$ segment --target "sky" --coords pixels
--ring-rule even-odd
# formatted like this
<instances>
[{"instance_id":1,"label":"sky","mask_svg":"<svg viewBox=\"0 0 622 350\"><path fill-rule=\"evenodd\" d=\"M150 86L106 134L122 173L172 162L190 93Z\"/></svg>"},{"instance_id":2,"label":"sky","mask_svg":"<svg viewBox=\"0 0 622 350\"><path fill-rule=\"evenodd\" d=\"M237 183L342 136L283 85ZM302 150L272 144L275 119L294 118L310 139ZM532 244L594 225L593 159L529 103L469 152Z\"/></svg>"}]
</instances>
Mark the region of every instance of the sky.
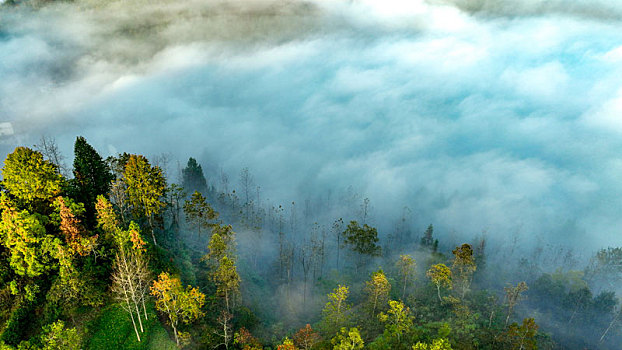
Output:
<instances>
[{"instance_id":1,"label":"sky","mask_svg":"<svg viewBox=\"0 0 622 350\"><path fill-rule=\"evenodd\" d=\"M117 1L78 0L44 6L3 7L0 11L0 123L10 123L13 135L0 134L0 159L19 145L34 145L42 135L55 138L70 164L74 139L81 134L106 157L123 151L153 156L166 153L171 160L169 173L174 175L177 159L182 163L193 155L208 173L208 181L217 185L219 169L229 173L234 183L241 168L248 167L267 198L278 204L343 191L350 186L372 201L374 219L381 225L400 216L407 205L422 230L432 222L440 233L467 239L484 231L491 239L518 236L525 245L545 240L587 251L622 243L622 18L622 1L588 0L425 0L196 1L147 0Z\"/></svg>"}]
</instances>

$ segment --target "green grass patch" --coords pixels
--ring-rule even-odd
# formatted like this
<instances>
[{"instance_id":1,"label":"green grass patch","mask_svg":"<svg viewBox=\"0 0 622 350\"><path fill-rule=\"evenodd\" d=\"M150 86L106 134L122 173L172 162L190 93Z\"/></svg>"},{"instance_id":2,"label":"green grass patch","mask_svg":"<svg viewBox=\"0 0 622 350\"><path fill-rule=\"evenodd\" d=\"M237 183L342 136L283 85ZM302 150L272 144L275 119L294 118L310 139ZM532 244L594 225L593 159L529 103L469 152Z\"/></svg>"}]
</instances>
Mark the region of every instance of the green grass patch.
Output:
<instances>
[{"instance_id":1,"label":"green grass patch","mask_svg":"<svg viewBox=\"0 0 622 350\"><path fill-rule=\"evenodd\" d=\"M175 342L170 339L167 332L158 319L151 303L147 306L149 320L143 320L144 332L140 334L142 342L138 342L129 314L117 304L113 304L102 309L98 318L93 321L89 328L92 335L86 342L86 349L97 350L120 349L142 350L153 349L172 350L177 349Z\"/></svg>"}]
</instances>

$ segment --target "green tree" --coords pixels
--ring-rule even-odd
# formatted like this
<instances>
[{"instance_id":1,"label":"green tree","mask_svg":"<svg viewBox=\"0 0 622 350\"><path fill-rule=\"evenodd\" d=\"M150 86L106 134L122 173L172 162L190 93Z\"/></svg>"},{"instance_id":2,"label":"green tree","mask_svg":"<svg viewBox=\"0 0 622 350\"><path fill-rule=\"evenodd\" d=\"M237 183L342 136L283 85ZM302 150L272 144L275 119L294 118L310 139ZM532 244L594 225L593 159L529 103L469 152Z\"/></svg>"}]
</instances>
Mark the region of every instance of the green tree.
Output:
<instances>
[{"instance_id":1,"label":"green tree","mask_svg":"<svg viewBox=\"0 0 622 350\"><path fill-rule=\"evenodd\" d=\"M43 331L41 337L41 350L78 350L82 348L81 346L82 340L80 336L75 328L66 328L65 323L61 320L58 321L43 327Z\"/></svg>"},{"instance_id":2,"label":"green tree","mask_svg":"<svg viewBox=\"0 0 622 350\"><path fill-rule=\"evenodd\" d=\"M354 350L363 349L364 345L364 342L357 328L351 328L348 330L343 326L340 331L330 342L334 345L332 350Z\"/></svg>"},{"instance_id":3,"label":"green tree","mask_svg":"<svg viewBox=\"0 0 622 350\"><path fill-rule=\"evenodd\" d=\"M53 254L56 246L61 243L59 239L46 233L45 225L47 218L38 214L32 214L25 210L19 210L15 209L4 195L0 198L1 221L0 224L0 237L4 246L8 249L10 265L19 276L36 277L52 269L53 267Z\"/></svg>"},{"instance_id":4,"label":"green tree","mask_svg":"<svg viewBox=\"0 0 622 350\"><path fill-rule=\"evenodd\" d=\"M54 197L60 194L62 187L63 179L58 170L58 167L51 162L43 159L43 155L26 147L17 147L14 152L8 155L5 161L2 171L3 180L2 183L5 189L16 199L16 203L21 207L25 207L35 211L42 210L41 204L50 205L49 201Z\"/></svg>"},{"instance_id":5,"label":"green tree","mask_svg":"<svg viewBox=\"0 0 622 350\"><path fill-rule=\"evenodd\" d=\"M505 348L512 350L533 350L537 349L537 341L536 337L539 326L535 322L534 318L525 318L522 323L522 325L518 325L517 323L513 323L509 326L507 331L503 335L505 342Z\"/></svg>"},{"instance_id":6,"label":"green tree","mask_svg":"<svg viewBox=\"0 0 622 350\"><path fill-rule=\"evenodd\" d=\"M191 192L197 191L201 193L205 193L207 189L207 184L201 165L197 163L196 159L190 157L187 163L187 165L182 171L182 186L186 191Z\"/></svg>"},{"instance_id":7,"label":"green tree","mask_svg":"<svg viewBox=\"0 0 622 350\"><path fill-rule=\"evenodd\" d=\"M452 267L452 272L455 283L458 287L460 294L460 298L464 299L465 294L469 291L473 274L476 269L475 261L473 255L473 250L470 244L464 244L455 248L452 252L454 255L454 259Z\"/></svg>"},{"instance_id":8,"label":"green tree","mask_svg":"<svg viewBox=\"0 0 622 350\"><path fill-rule=\"evenodd\" d=\"M368 295L368 305L370 306L372 318L376 316L376 311L378 304L384 304L388 300L388 296L391 289L391 286L384 273L381 269L378 271L373 273L370 280L366 282L365 290Z\"/></svg>"},{"instance_id":9,"label":"green tree","mask_svg":"<svg viewBox=\"0 0 622 350\"><path fill-rule=\"evenodd\" d=\"M400 255L400 257L396 264L399 270L403 287L402 294L402 300L405 300L406 295L407 287L413 277L415 272L416 264L415 260L409 255Z\"/></svg>"},{"instance_id":10,"label":"green tree","mask_svg":"<svg viewBox=\"0 0 622 350\"><path fill-rule=\"evenodd\" d=\"M388 303L389 305L389 309L386 314L382 312L378 315L379 320L384 323L386 323L385 328L386 332L392 337L397 338L397 344L401 344L401 339L402 335L410 330L413 325L413 316L410 315L410 309L401 302L399 301L390 300Z\"/></svg>"},{"instance_id":11,"label":"green tree","mask_svg":"<svg viewBox=\"0 0 622 350\"><path fill-rule=\"evenodd\" d=\"M193 224L200 237L202 229L206 230L213 226L212 221L218 218L218 213L207 203L205 198L196 190L192 195L190 199L185 201L183 208L187 220Z\"/></svg>"},{"instance_id":12,"label":"green tree","mask_svg":"<svg viewBox=\"0 0 622 350\"><path fill-rule=\"evenodd\" d=\"M153 217L159 213L166 203L161 199L165 195L166 181L160 168L156 166L152 167L144 156L131 154L125 166L124 176L127 187L127 193L129 202L133 207L136 214L143 215L148 219L154 244L157 245L154 232Z\"/></svg>"},{"instance_id":13,"label":"green tree","mask_svg":"<svg viewBox=\"0 0 622 350\"><path fill-rule=\"evenodd\" d=\"M505 325L507 326L509 322L512 313L516 305L524 298L522 293L528 290L528 286L527 286L526 282L519 282L516 286L512 286L504 287L505 294L505 300L508 306L507 316L506 318Z\"/></svg>"},{"instance_id":14,"label":"green tree","mask_svg":"<svg viewBox=\"0 0 622 350\"><path fill-rule=\"evenodd\" d=\"M348 315L345 313L351 308L346 301L349 293L349 289L347 286L339 285L327 296L329 300L326 304L323 310L324 319L323 320L324 330L328 333L348 324Z\"/></svg>"},{"instance_id":15,"label":"green tree","mask_svg":"<svg viewBox=\"0 0 622 350\"><path fill-rule=\"evenodd\" d=\"M359 257L357 265L356 264L357 269L362 266L364 262L363 257L379 256L381 252L381 247L377 244L379 240L376 228L371 227L366 224L364 224L362 228L356 221L351 221L344 232L343 235L345 239L345 244L349 245L352 251L358 253Z\"/></svg>"},{"instance_id":16,"label":"green tree","mask_svg":"<svg viewBox=\"0 0 622 350\"><path fill-rule=\"evenodd\" d=\"M205 295L196 288L188 286L184 289L179 278L171 278L169 274L164 272L159 275L158 280L154 281L151 287L151 294L155 297L157 310L167 315L170 324L173 329L176 342L179 347L180 344L179 333L177 328L180 321L186 324L190 323L202 316L203 312L201 310L205 302Z\"/></svg>"},{"instance_id":17,"label":"green tree","mask_svg":"<svg viewBox=\"0 0 622 350\"><path fill-rule=\"evenodd\" d=\"M107 195L110 189L111 183L114 177L108 165L91 145L87 143L86 138L79 136L76 140L74 146L74 157L73 170L74 178L72 183L74 188L75 198L77 200L85 205L87 222L92 225L95 213L95 203L98 195Z\"/></svg>"},{"instance_id":18,"label":"green tree","mask_svg":"<svg viewBox=\"0 0 622 350\"><path fill-rule=\"evenodd\" d=\"M437 289L438 301L442 303L442 300L440 292L440 288L443 287L450 289L452 289L452 273L450 269L443 263L434 265L426 272L426 276L430 279Z\"/></svg>"},{"instance_id":19,"label":"green tree","mask_svg":"<svg viewBox=\"0 0 622 350\"><path fill-rule=\"evenodd\" d=\"M418 342L411 348L414 350L452 350L451 345L447 339L442 338L440 339L435 339L430 343L426 343Z\"/></svg>"}]
</instances>

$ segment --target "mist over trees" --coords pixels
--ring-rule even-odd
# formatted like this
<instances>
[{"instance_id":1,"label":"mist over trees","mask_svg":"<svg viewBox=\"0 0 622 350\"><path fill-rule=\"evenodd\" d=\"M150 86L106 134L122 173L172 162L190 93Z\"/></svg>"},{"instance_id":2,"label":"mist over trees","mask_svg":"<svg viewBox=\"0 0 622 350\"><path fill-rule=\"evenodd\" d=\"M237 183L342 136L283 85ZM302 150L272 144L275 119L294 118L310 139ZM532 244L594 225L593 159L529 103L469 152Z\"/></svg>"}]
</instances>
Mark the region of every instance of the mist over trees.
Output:
<instances>
[{"instance_id":1,"label":"mist over trees","mask_svg":"<svg viewBox=\"0 0 622 350\"><path fill-rule=\"evenodd\" d=\"M236 183L205 177L202 166L191 157L181 172L178 185L144 156L124 153L104 160L83 136L76 139L72 179L61 174L59 166L41 152L18 146L4 161L1 201L0 309L2 346L7 349L135 348L310 349L583 349L610 349L621 341L619 248L601 249L581 268L565 249L536 246L533 251L519 250L512 244L488 245L486 235L477 235L468 243L452 242L437 233L432 224L407 223L400 212L393 232L381 232L374 225L373 202L349 189L351 200L326 206L309 199L303 203L275 204L265 199L249 168L242 168Z\"/></svg>"}]
</instances>

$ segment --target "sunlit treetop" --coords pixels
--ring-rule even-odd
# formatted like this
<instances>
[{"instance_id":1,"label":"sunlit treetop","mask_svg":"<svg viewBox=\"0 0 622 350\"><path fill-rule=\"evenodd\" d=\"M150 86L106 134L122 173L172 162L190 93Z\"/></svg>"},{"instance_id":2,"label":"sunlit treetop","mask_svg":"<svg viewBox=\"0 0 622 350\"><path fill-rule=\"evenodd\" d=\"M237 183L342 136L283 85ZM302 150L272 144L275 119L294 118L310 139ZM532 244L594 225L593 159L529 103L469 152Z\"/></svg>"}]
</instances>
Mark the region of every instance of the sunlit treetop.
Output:
<instances>
[{"instance_id":1,"label":"sunlit treetop","mask_svg":"<svg viewBox=\"0 0 622 350\"><path fill-rule=\"evenodd\" d=\"M2 170L4 188L21 203L18 204L30 205L36 202L49 200L58 195L61 191L63 179L58 170L58 167L51 162L44 159L41 153L26 147L17 147L14 152L8 155Z\"/></svg>"}]
</instances>

